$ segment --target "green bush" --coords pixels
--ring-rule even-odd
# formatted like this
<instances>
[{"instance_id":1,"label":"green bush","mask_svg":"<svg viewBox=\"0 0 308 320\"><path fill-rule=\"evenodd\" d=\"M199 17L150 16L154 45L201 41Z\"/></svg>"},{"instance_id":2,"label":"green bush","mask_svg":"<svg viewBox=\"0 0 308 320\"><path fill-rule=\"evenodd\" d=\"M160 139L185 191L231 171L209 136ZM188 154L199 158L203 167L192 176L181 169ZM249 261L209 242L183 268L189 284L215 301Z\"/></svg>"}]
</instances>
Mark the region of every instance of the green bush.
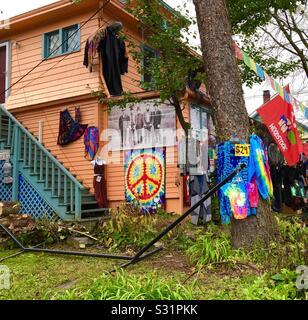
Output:
<instances>
[{"instance_id":1,"label":"green bush","mask_svg":"<svg viewBox=\"0 0 308 320\"><path fill-rule=\"evenodd\" d=\"M190 262L200 267L204 265L225 261L239 257L244 253L240 250L233 250L231 246L230 236L223 230L217 226L210 224L206 232L202 235L197 238L195 242L186 252L186 254Z\"/></svg>"},{"instance_id":2,"label":"green bush","mask_svg":"<svg viewBox=\"0 0 308 320\"><path fill-rule=\"evenodd\" d=\"M54 299L73 300L156 300L184 300L182 299L193 300L193 284L184 286L174 279L161 278L156 272L148 272L141 276L132 275L122 270L118 270L115 276L108 274L103 275L96 280L89 290L85 291L78 289L67 291L64 294L55 296Z\"/></svg>"},{"instance_id":3,"label":"green bush","mask_svg":"<svg viewBox=\"0 0 308 320\"><path fill-rule=\"evenodd\" d=\"M141 211L129 204L125 204L124 206L111 211L111 219L102 223L102 225L99 225L96 233L104 245L111 250L116 249L127 249L138 250L149 242L165 227L176 218L161 210L156 214L152 215L146 214L140 214ZM173 230L166 235L167 239L176 235L178 235L177 230Z\"/></svg>"}]
</instances>

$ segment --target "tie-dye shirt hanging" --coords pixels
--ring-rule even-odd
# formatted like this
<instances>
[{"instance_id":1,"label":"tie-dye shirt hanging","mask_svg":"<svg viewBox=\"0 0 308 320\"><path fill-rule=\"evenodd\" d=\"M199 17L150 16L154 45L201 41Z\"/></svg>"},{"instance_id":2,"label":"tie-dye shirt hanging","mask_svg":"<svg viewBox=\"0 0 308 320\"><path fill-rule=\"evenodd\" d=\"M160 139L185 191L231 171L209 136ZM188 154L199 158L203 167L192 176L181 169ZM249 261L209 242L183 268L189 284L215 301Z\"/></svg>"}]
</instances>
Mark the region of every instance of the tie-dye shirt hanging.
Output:
<instances>
[{"instance_id":1,"label":"tie-dye shirt hanging","mask_svg":"<svg viewBox=\"0 0 308 320\"><path fill-rule=\"evenodd\" d=\"M250 138L250 153L248 173L249 180L250 182L254 180L257 186L257 189L264 200L273 195L273 187L271 178L270 174L270 170L267 155L265 150L263 147L263 143L261 139L256 135L252 134Z\"/></svg>"},{"instance_id":2,"label":"tie-dye shirt hanging","mask_svg":"<svg viewBox=\"0 0 308 320\"><path fill-rule=\"evenodd\" d=\"M234 179L240 179L248 186L248 168L249 157L235 156L235 145L231 142L227 141L218 145L218 182L220 182L229 175L237 168L240 163L244 163L248 166L240 172ZM232 212L230 208L230 202L227 196L223 192L221 188L218 192L220 207L220 212L222 223L226 224L230 223L230 217L232 216ZM248 203L247 210L247 216L256 214L256 212ZM246 189L246 196L248 200L248 189Z\"/></svg>"},{"instance_id":3,"label":"tie-dye shirt hanging","mask_svg":"<svg viewBox=\"0 0 308 320\"><path fill-rule=\"evenodd\" d=\"M240 182L236 182L228 183L221 188L223 194L226 198L225 201L227 205L229 215L231 216L231 212L235 219L243 219L247 217L249 210L248 191L250 184L242 181Z\"/></svg>"},{"instance_id":4,"label":"tie-dye shirt hanging","mask_svg":"<svg viewBox=\"0 0 308 320\"><path fill-rule=\"evenodd\" d=\"M127 151L125 154L125 197L127 202L138 201L139 203L146 211L155 212L158 207L163 207L165 203L165 148L154 148L148 149Z\"/></svg>"}]
</instances>

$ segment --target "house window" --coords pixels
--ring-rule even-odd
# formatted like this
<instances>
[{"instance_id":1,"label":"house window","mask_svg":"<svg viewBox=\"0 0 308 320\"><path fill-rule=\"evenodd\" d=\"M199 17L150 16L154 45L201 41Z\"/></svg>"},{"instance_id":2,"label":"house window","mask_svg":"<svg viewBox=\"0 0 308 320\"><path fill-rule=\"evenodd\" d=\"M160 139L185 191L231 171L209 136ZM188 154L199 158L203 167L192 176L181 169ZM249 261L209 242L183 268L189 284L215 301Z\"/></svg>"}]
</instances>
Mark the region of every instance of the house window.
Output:
<instances>
[{"instance_id":1,"label":"house window","mask_svg":"<svg viewBox=\"0 0 308 320\"><path fill-rule=\"evenodd\" d=\"M192 137L200 141L204 141L207 137L207 133L208 125L207 126L208 120L208 116L209 110L203 107L193 104L191 104L190 112L190 116L192 133Z\"/></svg>"},{"instance_id":2,"label":"house window","mask_svg":"<svg viewBox=\"0 0 308 320\"><path fill-rule=\"evenodd\" d=\"M45 59L81 50L80 49L80 34L79 25L77 24L64 28L60 29L47 33L43 34L43 58Z\"/></svg>"},{"instance_id":3,"label":"house window","mask_svg":"<svg viewBox=\"0 0 308 320\"><path fill-rule=\"evenodd\" d=\"M142 69L143 69L142 76L142 82L147 84L151 84L152 82L152 76L150 72L149 73L149 69L151 65L151 61L159 56L158 52L151 48L145 45L143 45L142 48L143 52Z\"/></svg>"}]
</instances>

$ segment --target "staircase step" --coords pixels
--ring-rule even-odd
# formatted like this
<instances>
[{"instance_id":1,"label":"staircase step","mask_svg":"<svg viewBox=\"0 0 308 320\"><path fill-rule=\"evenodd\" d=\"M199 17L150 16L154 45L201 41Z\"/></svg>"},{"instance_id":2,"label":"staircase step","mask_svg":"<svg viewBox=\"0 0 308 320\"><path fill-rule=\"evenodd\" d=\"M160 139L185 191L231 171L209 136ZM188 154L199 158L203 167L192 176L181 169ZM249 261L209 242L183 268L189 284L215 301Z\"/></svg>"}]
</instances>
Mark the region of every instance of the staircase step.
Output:
<instances>
[{"instance_id":1,"label":"staircase step","mask_svg":"<svg viewBox=\"0 0 308 320\"><path fill-rule=\"evenodd\" d=\"M82 212L82 214L86 213L93 214L102 212L106 212L105 213L109 211L109 209L107 208L99 208L95 209L89 209L80 211Z\"/></svg>"},{"instance_id":2,"label":"staircase step","mask_svg":"<svg viewBox=\"0 0 308 320\"><path fill-rule=\"evenodd\" d=\"M107 208L99 208L97 209L83 210L81 211L81 215L82 219L89 218L100 217L107 216L109 212L109 209Z\"/></svg>"},{"instance_id":3,"label":"staircase step","mask_svg":"<svg viewBox=\"0 0 308 320\"><path fill-rule=\"evenodd\" d=\"M83 201L81 205L82 206L82 210L98 209L98 206L97 201L93 200L94 201Z\"/></svg>"}]
</instances>

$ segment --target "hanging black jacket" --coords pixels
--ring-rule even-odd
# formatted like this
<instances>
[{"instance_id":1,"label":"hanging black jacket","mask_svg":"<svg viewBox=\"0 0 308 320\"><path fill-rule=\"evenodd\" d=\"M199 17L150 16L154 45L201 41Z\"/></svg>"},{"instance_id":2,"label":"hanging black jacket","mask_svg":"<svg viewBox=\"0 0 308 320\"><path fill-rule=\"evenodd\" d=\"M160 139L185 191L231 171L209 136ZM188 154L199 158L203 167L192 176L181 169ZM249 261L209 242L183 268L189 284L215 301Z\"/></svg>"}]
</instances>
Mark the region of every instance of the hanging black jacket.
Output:
<instances>
[{"instance_id":1,"label":"hanging black jacket","mask_svg":"<svg viewBox=\"0 0 308 320\"><path fill-rule=\"evenodd\" d=\"M103 75L110 94L115 96L122 95L123 89L121 80L121 76L128 72L128 58L126 52L126 46L124 41L118 37L117 32L113 28L107 27L105 36L100 42L98 49L102 60L103 70Z\"/></svg>"}]
</instances>

